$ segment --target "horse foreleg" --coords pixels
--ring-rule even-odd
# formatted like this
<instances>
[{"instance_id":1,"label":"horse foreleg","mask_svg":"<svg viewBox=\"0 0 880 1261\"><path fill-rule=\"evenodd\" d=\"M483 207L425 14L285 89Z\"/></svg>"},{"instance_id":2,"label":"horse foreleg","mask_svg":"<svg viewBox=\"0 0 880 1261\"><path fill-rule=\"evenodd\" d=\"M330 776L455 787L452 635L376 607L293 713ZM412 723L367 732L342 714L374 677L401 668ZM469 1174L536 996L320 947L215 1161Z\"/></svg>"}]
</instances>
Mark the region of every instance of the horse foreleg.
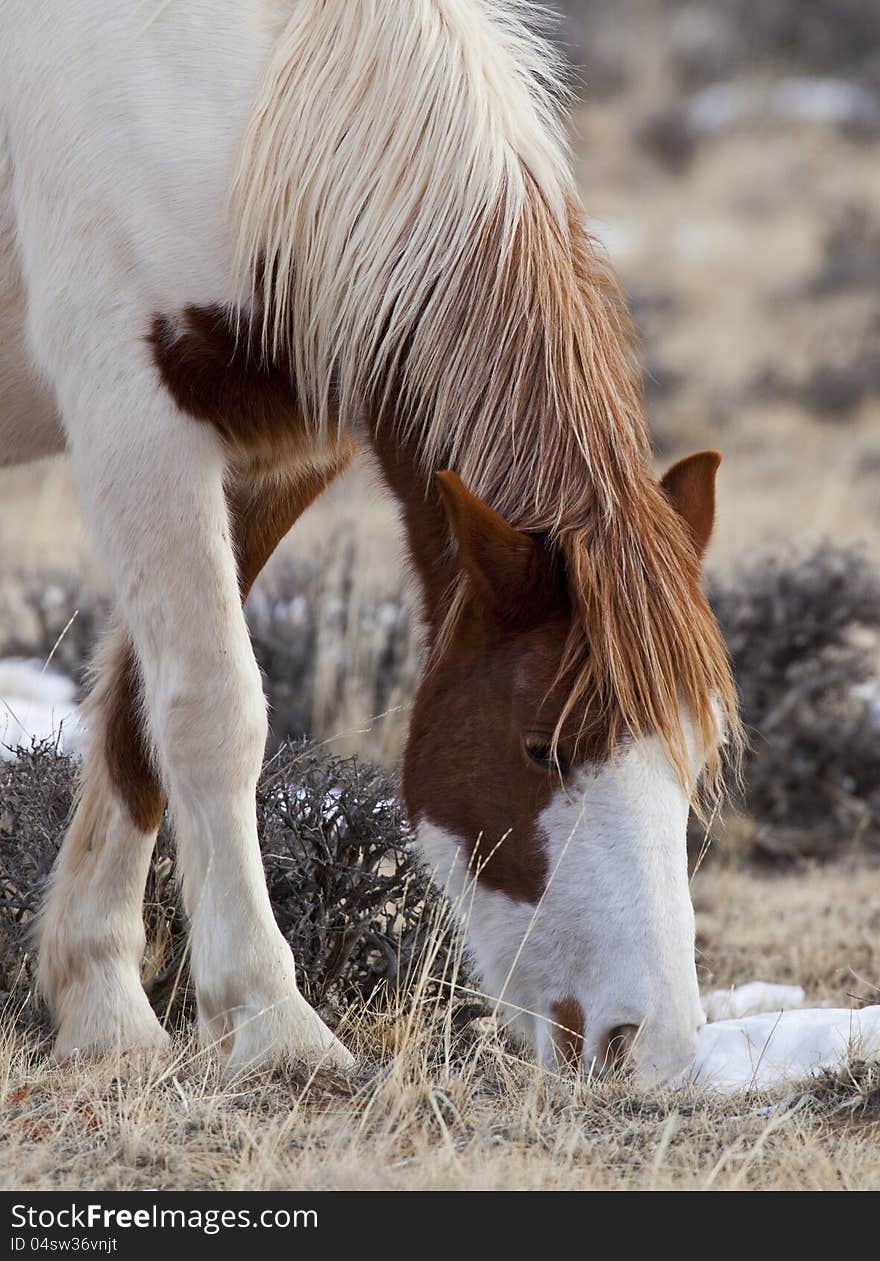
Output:
<instances>
[{"instance_id":1,"label":"horse foreleg","mask_svg":"<svg viewBox=\"0 0 880 1261\"><path fill-rule=\"evenodd\" d=\"M156 833L165 806L165 794L145 737L141 675L127 631L115 627L97 658L97 681L89 702L90 751L85 764L80 800L57 863L40 922L40 984L50 1004L58 1030L56 1052L63 1057L76 1049L100 1051L118 1047L161 1045L167 1039L140 985L140 964L145 946L141 904ZM228 496L242 601L281 538L344 465L346 459L304 470L290 480L236 486ZM266 1044L276 1040L280 1050L291 1049L283 1012L252 1015L235 1036L233 1050L237 1061L272 1051ZM204 992L199 994L204 1033L229 1040L230 1015ZM320 1051L327 1041L320 1029L314 1041Z\"/></svg>"},{"instance_id":2,"label":"horse foreleg","mask_svg":"<svg viewBox=\"0 0 880 1261\"><path fill-rule=\"evenodd\" d=\"M37 923L38 985L49 1006L57 1032L55 1051L62 1058L74 1053L164 1045L167 1038L141 986L140 969L145 943L142 904L151 857L164 808L164 795L153 770L136 705L139 691L138 674L127 633L115 626L99 649L94 662L96 682L84 711L90 738L75 812L62 844Z\"/></svg>"}]
</instances>

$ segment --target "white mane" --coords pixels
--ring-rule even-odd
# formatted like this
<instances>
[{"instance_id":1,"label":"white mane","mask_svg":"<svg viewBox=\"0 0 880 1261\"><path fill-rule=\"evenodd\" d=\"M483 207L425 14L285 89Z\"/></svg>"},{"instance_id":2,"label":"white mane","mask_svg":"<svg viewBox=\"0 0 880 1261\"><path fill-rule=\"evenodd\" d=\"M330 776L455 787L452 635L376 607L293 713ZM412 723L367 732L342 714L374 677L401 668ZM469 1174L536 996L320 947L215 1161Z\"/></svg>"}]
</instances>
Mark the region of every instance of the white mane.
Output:
<instances>
[{"instance_id":1,"label":"white mane","mask_svg":"<svg viewBox=\"0 0 880 1261\"><path fill-rule=\"evenodd\" d=\"M323 429L329 423L331 390L343 425L364 389L375 388L406 344L412 372L436 381L441 368L432 360L440 329L456 318L463 294L448 292L447 285L474 272L476 250L503 206L502 254L521 218L531 182L561 226L573 186L558 105L563 76L554 53L524 22L526 6L518 0L300 0L280 41L248 129L235 191L240 227L237 272L244 293L251 292L264 312L264 347L290 353L305 413ZM450 430L452 399L436 399L431 430L438 439ZM448 363L441 367L447 381L473 376Z\"/></svg>"}]
</instances>

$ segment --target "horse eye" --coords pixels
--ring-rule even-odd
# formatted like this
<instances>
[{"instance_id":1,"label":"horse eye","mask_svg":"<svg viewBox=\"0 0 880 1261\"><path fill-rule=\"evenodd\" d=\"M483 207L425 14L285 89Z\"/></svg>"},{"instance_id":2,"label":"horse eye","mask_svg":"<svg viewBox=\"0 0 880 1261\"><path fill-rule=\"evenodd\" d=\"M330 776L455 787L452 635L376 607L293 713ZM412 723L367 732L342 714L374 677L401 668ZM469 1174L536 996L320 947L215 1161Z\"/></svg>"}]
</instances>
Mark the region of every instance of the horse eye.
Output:
<instances>
[{"instance_id":1,"label":"horse eye","mask_svg":"<svg viewBox=\"0 0 880 1261\"><path fill-rule=\"evenodd\" d=\"M527 738L524 742L526 753L532 761L546 771L566 775L570 768L570 762L563 748L558 745L555 756L551 742L535 738Z\"/></svg>"}]
</instances>

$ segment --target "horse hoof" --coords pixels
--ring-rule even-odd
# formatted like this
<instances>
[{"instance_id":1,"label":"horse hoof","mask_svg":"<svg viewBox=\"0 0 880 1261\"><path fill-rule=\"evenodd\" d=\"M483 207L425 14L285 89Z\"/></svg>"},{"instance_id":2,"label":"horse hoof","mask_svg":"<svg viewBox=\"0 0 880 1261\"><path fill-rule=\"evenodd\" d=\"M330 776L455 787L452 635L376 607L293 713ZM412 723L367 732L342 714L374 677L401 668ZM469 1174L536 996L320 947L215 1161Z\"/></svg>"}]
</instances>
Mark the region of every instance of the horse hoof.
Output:
<instances>
[{"instance_id":1,"label":"horse hoof","mask_svg":"<svg viewBox=\"0 0 880 1261\"><path fill-rule=\"evenodd\" d=\"M232 1046L225 1055L224 1072L230 1075L262 1068L284 1065L306 1066L311 1069L324 1068L345 1073L351 1071L356 1062L354 1057L306 1002L300 999L287 1017L277 1010L265 1009L252 1017L238 1022L230 1039L228 1035L218 1046L222 1055L231 1040Z\"/></svg>"},{"instance_id":2,"label":"horse hoof","mask_svg":"<svg viewBox=\"0 0 880 1261\"><path fill-rule=\"evenodd\" d=\"M154 1023L145 1020L136 1028L100 1031L87 1028L62 1028L57 1035L53 1048L52 1057L55 1062L62 1063L78 1059L95 1060L109 1056L118 1056L131 1053L164 1051L170 1046L171 1038L154 1017Z\"/></svg>"}]
</instances>

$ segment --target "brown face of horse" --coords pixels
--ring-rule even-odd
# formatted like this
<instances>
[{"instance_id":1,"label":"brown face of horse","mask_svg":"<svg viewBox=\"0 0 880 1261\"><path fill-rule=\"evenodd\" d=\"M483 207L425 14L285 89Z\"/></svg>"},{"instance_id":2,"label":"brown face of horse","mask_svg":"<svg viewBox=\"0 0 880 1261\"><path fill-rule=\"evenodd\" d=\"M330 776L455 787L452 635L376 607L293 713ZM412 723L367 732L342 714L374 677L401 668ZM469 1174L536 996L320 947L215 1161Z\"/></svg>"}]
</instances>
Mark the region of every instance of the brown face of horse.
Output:
<instances>
[{"instance_id":1,"label":"brown face of horse","mask_svg":"<svg viewBox=\"0 0 880 1261\"><path fill-rule=\"evenodd\" d=\"M560 669L573 614L563 565L544 539L520 533L468 492L456 475L446 472L436 478L467 586L462 609L445 639L442 632L416 698L404 768L404 794L425 858L457 907L483 988L547 1064L574 1060L587 1069L603 1062L614 1048L626 1045L645 1079L669 1079L691 1058L701 1012L694 963L694 922L688 887L686 852L687 795L657 739L625 740L609 759L606 717L577 711L565 720L554 758L554 735L568 696ZM676 465L662 482L666 494L688 522L696 550L702 554L712 530L717 455L706 452ZM702 759L694 750L694 776Z\"/></svg>"}]
</instances>

